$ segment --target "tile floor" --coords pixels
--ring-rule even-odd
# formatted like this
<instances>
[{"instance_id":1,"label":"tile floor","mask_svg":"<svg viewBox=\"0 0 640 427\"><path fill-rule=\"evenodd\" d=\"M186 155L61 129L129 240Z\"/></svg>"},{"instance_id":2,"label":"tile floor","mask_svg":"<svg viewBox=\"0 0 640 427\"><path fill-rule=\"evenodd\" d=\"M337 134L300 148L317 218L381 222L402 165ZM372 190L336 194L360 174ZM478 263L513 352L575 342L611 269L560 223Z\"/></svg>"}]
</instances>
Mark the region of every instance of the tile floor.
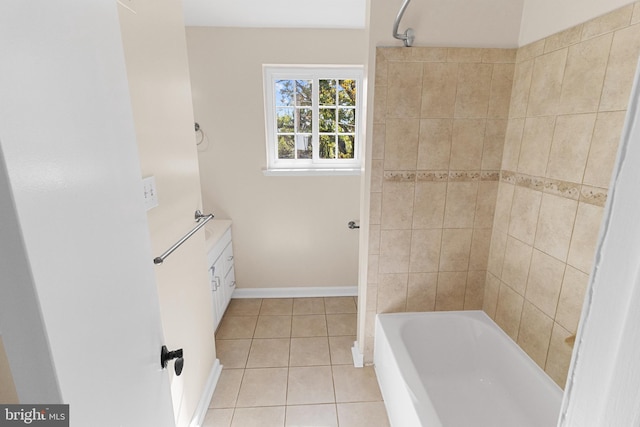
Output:
<instances>
[{"instance_id":1,"label":"tile floor","mask_svg":"<svg viewBox=\"0 0 640 427\"><path fill-rule=\"evenodd\" d=\"M203 427L383 427L389 425L373 367L353 368L351 350L356 333L356 305L354 296L328 298L258 299L236 299L232 300L216 334L217 355L224 366Z\"/></svg>"}]
</instances>

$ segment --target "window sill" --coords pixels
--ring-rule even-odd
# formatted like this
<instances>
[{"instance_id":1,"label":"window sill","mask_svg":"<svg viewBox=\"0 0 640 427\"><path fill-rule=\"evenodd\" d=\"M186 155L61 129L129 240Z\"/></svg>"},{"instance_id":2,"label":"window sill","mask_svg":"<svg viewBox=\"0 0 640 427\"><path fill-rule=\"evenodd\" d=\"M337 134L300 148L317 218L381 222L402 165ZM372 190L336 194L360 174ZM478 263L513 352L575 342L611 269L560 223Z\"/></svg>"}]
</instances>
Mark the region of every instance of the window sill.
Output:
<instances>
[{"instance_id":1,"label":"window sill","mask_svg":"<svg viewBox=\"0 0 640 427\"><path fill-rule=\"evenodd\" d=\"M286 169L263 169L262 171L265 176L358 176L361 172L361 168L351 168L329 169L308 169L296 168Z\"/></svg>"}]
</instances>

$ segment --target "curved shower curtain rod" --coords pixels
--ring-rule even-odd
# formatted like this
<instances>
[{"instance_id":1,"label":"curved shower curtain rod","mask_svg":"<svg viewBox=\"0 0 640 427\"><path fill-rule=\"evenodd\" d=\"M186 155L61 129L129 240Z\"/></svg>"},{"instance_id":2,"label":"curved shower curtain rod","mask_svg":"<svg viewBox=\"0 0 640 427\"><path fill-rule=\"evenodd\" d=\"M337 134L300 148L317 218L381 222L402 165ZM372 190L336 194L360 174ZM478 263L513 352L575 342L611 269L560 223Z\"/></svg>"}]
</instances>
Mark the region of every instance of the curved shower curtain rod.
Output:
<instances>
[{"instance_id":1,"label":"curved shower curtain rod","mask_svg":"<svg viewBox=\"0 0 640 427\"><path fill-rule=\"evenodd\" d=\"M393 28L393 37L403 41L405 47L411 47L415 38L414 29L409 28L402 34L398 34L398 28L403 15L410 1L411 0L404 0L402 5L396 18Z\"/></svg>"}]
</instances>

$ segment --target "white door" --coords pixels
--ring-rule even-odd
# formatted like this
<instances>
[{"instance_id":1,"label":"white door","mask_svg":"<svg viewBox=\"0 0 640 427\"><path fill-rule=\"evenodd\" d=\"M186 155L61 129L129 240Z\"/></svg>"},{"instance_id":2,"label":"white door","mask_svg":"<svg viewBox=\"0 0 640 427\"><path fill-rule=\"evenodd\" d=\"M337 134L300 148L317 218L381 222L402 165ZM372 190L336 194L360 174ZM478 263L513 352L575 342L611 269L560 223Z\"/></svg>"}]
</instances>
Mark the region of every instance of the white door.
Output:
<instances>
[{"instance_id":1,"label":"white door","mask_svg":"<svg viewBox=\"0 0 640 427\"><path fill-rule=\"evenodd\" d=\"M11 0L0 2L0 240L0 324L19 398L23 403L69 403L71 426L174 426L168 372L160 367L160 351L163 340L146 217L141 198L141 178L115 0L46 0L28 1Z\"/></svg>"}]
</instances>

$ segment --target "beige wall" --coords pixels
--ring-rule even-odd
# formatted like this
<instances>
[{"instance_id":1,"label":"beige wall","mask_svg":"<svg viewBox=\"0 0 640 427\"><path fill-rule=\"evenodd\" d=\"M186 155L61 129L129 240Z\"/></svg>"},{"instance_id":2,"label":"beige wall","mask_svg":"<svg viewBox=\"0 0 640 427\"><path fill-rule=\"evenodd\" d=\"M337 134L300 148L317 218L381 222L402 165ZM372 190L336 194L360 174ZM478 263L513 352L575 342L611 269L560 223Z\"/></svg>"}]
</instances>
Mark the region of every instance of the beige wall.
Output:
<instances>
[{"instance_id":1,"label":"beige wall","mask_svg":"<svg viewBox=\"0 0 640 427\"><path fill-rule=\"evenodd\" d=\"M140 156L142 176L156 176L159 205L147 213L154 256L161 254L194 226L193 212L200 206L200 187L196 149L193 128L193 119L185 37L180 4L170 0L159 1L137 0L135 4L136 14L120 7L120 16L133 111ZM169 257L164 264L155 267L165 341L169 349L184 348L185 366L182 376L172 378L172 391L174 402L181 402L181 406L175 410L179 426L187 425L191 419L215 359L211 297L208 284L204 236L200 231Z\"/></svg>"},{"instance_id":2,"label":"beige wall","mask_svg":"<svg viewBox=\"0 0 640 427\"><path fill-rule=\"evenodd\" d=\"M569 338L576 333L611 174L624 120L634 72L640 51L640 26L636 3L521 48L518 54L491 248L483 309L560 385L564 386L572 348Z\"/></svg>"},{"instance_id":3,"label":"beige wall","mask_svg":"<svg viewBox=\"0 0 640 427\"><path fill-rule=\"evenodd\" d=\"M520 27L519 46L525 45L582 23L628 4L632 4L632 0L525 0L522 12L522 17Z\"/></svg>"},{"instance_id":4,"label":"beige wall","mask_svg":"<svg viewBox=\"0 0 640 427\"><path fill-rule=\"evenodd\" d=\"M366 302L366 360L370 363L375 314L387 312L478 309L482 307L487 261L509 104L516 51L512 49L378 48L377 52L370 205L369 262Z\"/></svg>"},{"instance_id":5,"label":"beige wall","mask_svg":"<svg viewBox=\"0 0 640 427\"><path fill-rule=\"evenodd\" d=\"M358 232L347 228L347 222L359 218L359 176L328 177L264 176L262 170L266 165L266 155L262 73L262 64L349 64L364 65L366 61L366 34L364 30L323 30L212 28L190 27L187 31L194 108L197 120L208 137L199 153L203 201L206 210L214 212L218 218L227 218L233 220L233 241L238 288L258 288L312 286L355 286L358 279Z\"/></svg>"},{"instance_id":6,"label":"beige wall","mask_svg":"<svg viewBox=\"0 0 640 427\"><path fill-rule=\"evenodd\" d=\"M13 378L5 350L1 333L0 335L0 404L15 404L19 403L18 397Z\"/></svg>"}]
</instances>

